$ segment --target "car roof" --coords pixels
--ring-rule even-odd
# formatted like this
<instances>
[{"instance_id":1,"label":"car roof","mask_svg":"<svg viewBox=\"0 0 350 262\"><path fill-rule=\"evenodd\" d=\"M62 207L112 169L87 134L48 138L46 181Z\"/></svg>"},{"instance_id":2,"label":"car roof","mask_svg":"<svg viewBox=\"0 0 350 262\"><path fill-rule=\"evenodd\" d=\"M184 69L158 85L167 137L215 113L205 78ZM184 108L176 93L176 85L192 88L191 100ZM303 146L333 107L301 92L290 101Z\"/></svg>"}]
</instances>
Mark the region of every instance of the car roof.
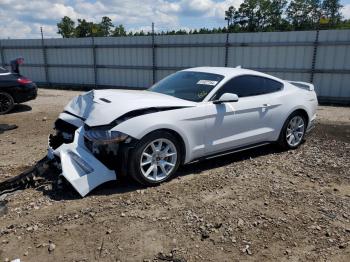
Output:
<instances>
[{"instance_id":1,"label":"car roof","mask_svg":"<svg viewBox=\"0 0 350 262\"><path fill-rule=\"evenodd\" d=\"M222 75L226 78L230 78L241 75L255 75L270 78L275 80L282 81L282 79L277 78L273 76L267 74L252 70L238 67L234 68L230 67L197 67L193 68L189 68L182 71L189 71L200 72L218 74Z\"/></svg>"}]
</instances>

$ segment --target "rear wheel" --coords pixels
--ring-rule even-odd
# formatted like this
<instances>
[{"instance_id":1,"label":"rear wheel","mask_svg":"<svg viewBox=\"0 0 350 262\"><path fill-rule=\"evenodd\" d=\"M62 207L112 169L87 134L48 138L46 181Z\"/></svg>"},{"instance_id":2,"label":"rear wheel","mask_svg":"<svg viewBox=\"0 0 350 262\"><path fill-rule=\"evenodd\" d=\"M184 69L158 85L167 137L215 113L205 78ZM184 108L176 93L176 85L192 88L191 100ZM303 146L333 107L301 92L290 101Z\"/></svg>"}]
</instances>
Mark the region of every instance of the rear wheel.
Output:
<instances>
[{"instance_id":1,"label":"rear wheel","mask_svg":"<svg viewBox=\"0 0 350 262\"><path fill-rule=\"evenodd\" d=\"M7 93L3 92L0 92L0 115L5 114L12 110L14 106L14 101L11 95Z\"/></svg>"},{"instance_id":2,"label":"rear wheel","mask_svg":"<svg viewBox=\"0 0 350 262\"><path fill-rule=\"evenodd\" d=\"M279 140L279 144L283 147L287 149L294 149L298 147L302 142L304 138L306 130L306 120L304 116L300 113L296 112L289 116L289 117L286 121L282 129Z\"/></svg>"},{"instance_id":3,"label":"rear wheel","mask_svg":"<svg viewBox=\"0 0 350 262\"><path fill-rule=\"evenodd\" d=\"M181 150L180 149L179 143L173 135L164 131L156 131L142 138L136 146L132 153L129 165L132 177L141 184L148 185L156 185L170 179L176 171L180 163L181 156L180 155Z\"/></svg>"}]
</instances>

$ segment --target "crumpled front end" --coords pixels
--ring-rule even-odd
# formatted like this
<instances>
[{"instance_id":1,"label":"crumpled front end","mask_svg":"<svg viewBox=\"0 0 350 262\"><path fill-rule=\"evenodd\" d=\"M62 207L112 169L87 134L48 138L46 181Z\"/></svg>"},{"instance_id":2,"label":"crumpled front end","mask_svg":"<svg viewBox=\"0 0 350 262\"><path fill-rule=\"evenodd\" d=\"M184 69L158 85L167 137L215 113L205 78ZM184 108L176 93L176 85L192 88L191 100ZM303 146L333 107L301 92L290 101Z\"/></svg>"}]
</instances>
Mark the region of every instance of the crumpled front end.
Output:
<instances>
[{"instance_id":1,"label":"crumpled front end","mask_svg":"<svg viewBox=\"0 0 350 262\"><path fill-rule=\"evenodd\" d=\"M52 159L56 158L60 163L62 174L75 189L83 196L102 183L116 179L116 170L118 170L118 175L126 174L129 152L141 137L134 136L133 138L131 134L133 130L129 129L120 130L118 127L131 119L144 115L170 110L175 108L192 107L195 103L166 95L153 92L129 90L92 90L76 97L70 101L55 123L55 128L56 134L49 137L49 150L48 157Z\"/></svg>"},{"instance_id":2,"label":"crumpled front end","mask_svg":"<svg viewBox=\"0 0 350 262\"><path fill-rule=\"evenodd\" d=\"M85 145L84 127L80 127L75 132L73 138L69 137L63 138L64 137L50 136L49 142L48 157L51 159L57 158L60 160L62 175L76 190L79 194L83 197L96 187L108 181L116 180L116 175L115 171L108 168L99 160L93 154ZM67 139L64 141L58 141L58 139ZM73 140L69 143L69 139Z\"/></svg>"}]
</instances>

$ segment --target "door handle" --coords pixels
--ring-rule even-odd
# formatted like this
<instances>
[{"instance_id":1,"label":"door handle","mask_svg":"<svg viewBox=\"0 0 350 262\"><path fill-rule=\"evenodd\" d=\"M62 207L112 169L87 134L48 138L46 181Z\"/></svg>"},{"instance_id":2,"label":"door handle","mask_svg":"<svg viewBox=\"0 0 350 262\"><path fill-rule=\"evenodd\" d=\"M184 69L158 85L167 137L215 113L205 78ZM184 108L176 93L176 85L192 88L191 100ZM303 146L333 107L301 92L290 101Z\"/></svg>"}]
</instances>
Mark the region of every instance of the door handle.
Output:
<instances>
[{"instance_id":1,"label":"door handle","mask_svg":"<svg viewBox=\"0 0 350 262\"><path fill-rule=\"evenodd\" d=\"M266 103L261 106L264 108L266 108L271 106L271 104Z\"/></svg>"}]
</instances>

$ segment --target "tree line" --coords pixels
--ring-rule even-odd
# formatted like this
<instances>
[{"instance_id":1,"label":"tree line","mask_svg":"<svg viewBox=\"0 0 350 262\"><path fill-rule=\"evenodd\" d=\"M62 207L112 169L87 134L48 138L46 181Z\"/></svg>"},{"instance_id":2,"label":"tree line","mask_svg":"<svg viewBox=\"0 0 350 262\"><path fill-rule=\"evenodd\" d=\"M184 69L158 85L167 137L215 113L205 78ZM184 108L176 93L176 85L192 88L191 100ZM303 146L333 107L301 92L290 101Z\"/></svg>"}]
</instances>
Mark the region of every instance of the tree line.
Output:
<instances>
[{"instance_id":1,"label":"tree line","mask_svg":"<svg viewBox=\"0 0 350 262\"><path fill-rule=\"evenodd\" d=\"M281 31L302 30L325 29L349 27L349 21L343 20L341 13L342 4L340 4L340 0L326 0L322 1L318 0L294 0L290 1L284 0L245 0L238 9L237 9L232 6L225 12L225 19L228 23L230 31L237 32Z\"/></svg>"},{"instance_id":2,"label":"tree line","mask_svg":"<svg viewBox=\"0 0 350 262\"><path fill-rule=\"evenodd\" d=\"M342 18L340 0L294 0L290 1L284 0L244 0L238 8L231 6L224 13L227 26L212 29L204 28L186 31L181 29L177 30L156 32L157 35L175 35L198 34L223 33L230 32L261 32L284 31L310 30L319 29L350 29L350 20L346 20ZM115 26L110 18L106 16L102 17L101 22L97 23L91 22L84 19L78 19L77 24L69 17L65 15L57 25L59 34L64 38L81 37L134 36L151 35L151 32L138 31L134 32L130 31L128 33L122 24Z\"/></svg>"}]
</instances>

